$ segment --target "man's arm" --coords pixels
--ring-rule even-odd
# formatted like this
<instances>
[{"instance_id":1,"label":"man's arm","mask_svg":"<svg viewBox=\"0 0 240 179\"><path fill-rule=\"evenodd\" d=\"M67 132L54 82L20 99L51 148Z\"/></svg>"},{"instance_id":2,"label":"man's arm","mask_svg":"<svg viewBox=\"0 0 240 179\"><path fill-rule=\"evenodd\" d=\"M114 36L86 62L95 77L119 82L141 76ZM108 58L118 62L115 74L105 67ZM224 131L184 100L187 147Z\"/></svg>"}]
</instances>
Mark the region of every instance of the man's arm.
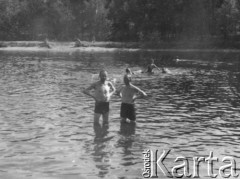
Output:
<instances>
[{"instance_id":1,"label":"man's arm","mask_svg":"<svg viewBox=\"0 0 240 179\"><path fill-rule=\"evenodd\" d=\"M89 92L93 89L95 89L95 85L97 84L94 83L87 88L82 91L83 93L95 99L96 101L95 97L96 96L94 96Z\"/></svg>"},{"instance_id":2,"label":"man's arm","mask_svg":"<svg viewBox=\"0 0 240 179\"><path fill-rule=\"evenodd\" d=\"M154 64L154 67L158 69L160 71L162 70L157 66Z\"/></svg>"},{"instance_id":3,"label":"man's arm","mask_svg":"<svg viewBox=\"0 0 240 179\"><path fill-rule=\"evenodd\" d=\"M111 90L110 95L111 96L115 93L116 89L115 88L111 82L108 82L108 84Z\"/></svg>"},{"instance_id":4,"label":"man's arm","mask_svg":"<svg viewBox=\"0 0 240 179\"><path fill-rule=\"evenodd\" d=\"M137 92L141 94L136 96L135 96L133 100L134 100L148 96L147 95L147 94L139 88L133 85L132 86L136 91Z\"/></svg>"},{"instance_id":5,"label":"man's arm","mask_svg":"<svg viewBox=\"0 0 240 179\"><path fill-rule=\"evenodd\" d=\"M116 94L121 97L122 97L122 88L124 87L121 87L116 90Z\"/></svg>"}]
</instances>

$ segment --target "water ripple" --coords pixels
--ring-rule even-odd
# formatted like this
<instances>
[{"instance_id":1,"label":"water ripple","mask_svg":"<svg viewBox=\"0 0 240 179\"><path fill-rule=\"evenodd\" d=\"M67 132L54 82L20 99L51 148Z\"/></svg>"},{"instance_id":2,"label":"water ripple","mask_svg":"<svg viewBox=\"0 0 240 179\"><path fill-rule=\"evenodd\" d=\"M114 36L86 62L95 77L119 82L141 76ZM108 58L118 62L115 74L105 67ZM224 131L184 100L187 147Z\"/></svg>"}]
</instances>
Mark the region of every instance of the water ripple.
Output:
<instances>
[{"instance_id":1,"label":"water ripple","mask_svg":"<svg viewBox=\"0 0 240 179\"><path fill-rule=\"evenodd\" d=\"M136 104L137 112L137 124L132 125L120 123L120 99L114 95L111 106L109 125L93 125L93 112L94 102L88 97L82 94L81 90L93 82L92 76L97 74L102 67L108 69L110 77L117 78L116 86L120 87L122 83L122 76L124 68L132 65L137 71L140 61L129 62L134 58L129 54L124 54L124 58L119 54L111 53L89 54L72 54L68 56L61 56L41 54L11 54L1 56L0 63L0 101L0 119L1 129L0 133L1 169L5 172L17 171L23 176L32 176L36 178L56 176L58 178L72 176L99 177L116 178L123 177L141 178L142 158L142 152L146 149L171 149L180 154L190 157L202 155L207 156L210 151L214 151L218 157L229 155L239 161L240 155L238 148L240 131L238 122L240 115L238 99L232 91L228 79L228 72L214 69L210 70L205 68L206 64L202 61L197 61L198 66L202 64L203 69L169 67L170 74L156 74L149 76L142 74L134 75L133 80L134 84L147 92L148 98L138 100Z\"/></svg>"}]
</instances>

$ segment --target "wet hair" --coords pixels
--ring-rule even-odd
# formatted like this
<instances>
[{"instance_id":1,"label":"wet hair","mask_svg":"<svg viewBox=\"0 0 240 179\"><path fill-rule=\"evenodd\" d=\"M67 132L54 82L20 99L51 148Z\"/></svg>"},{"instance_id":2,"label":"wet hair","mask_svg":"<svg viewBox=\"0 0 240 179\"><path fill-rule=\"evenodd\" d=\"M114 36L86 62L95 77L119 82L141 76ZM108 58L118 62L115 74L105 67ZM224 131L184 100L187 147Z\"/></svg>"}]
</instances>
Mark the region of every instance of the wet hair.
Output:
<instances>
[{"instance_id":1,"label":"wet hair","mask_svg":"<svg viewBox=\"0 0 240 179\"><path fill-rule=\"evenodd\" d=\"M124 75L124 76L123 80L125 84L129 84L131 81L132 80L131 75Z\"/></svg>"}]
</instances>

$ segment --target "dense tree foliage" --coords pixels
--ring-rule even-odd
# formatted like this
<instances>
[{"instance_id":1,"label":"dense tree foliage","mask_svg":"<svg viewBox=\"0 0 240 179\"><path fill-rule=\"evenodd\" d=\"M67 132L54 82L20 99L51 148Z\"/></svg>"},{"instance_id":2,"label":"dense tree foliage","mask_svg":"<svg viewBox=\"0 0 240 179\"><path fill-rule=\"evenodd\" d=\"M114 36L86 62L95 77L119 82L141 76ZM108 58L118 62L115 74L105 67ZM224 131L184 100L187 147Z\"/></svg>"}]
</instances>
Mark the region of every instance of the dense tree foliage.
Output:
<instances>
[{"instance_id":1,"label":"dense tree foliage","mask_svg":"<svg viewBox=\"0 0 240 179\"><path fill-rule=\"evenodd\" d=\"M54 40L74 40L76 37L84 40L102 40L125 41L162 41L179 40L188 39L201 40L206 38L213 37L228 39L229 37L238 35L240 31L240 0L144 0L0 0L0 40L41 40L47 38Z\"/></svg>"},{"instance_id":2,"label":"dense tree foliage","mask_svg":"<svg viewBox=\"0 0 240 179\"><path fill-rule=\"evenodd\" d=\"M230 35L236 35L239 27L239 1L215 0L161 0L156 1L157 0L112 0L108 5L109 9L108 18L113 22L112 27L112 39L117 40L159 40L200 39L212 36L224 36L225 39Z\"/></svg>"}]
</instances>

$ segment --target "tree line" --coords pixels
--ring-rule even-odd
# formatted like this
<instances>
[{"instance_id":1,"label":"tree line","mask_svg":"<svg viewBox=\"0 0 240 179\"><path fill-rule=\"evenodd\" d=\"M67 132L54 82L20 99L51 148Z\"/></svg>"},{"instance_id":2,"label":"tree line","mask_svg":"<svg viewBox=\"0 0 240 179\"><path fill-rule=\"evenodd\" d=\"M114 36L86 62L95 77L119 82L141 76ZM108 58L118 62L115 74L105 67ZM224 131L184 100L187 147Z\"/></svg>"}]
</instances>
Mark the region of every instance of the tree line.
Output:
<instances>
[{"instance_id":1,"label":"tree line","mask_svg":"<svg viewBox=\"0 0 240 179\"><path fill-rule=\"evenodd\" d=\"M95 40L100 41L141 41L172 41L188 39L199 40L210 38L226 39L237 38L240 32L240 0L145 0L0 0L0 40L42 40L46 38L53 40L73 40L77 38L89 41Z\"/></svg>"}]
</instances>

